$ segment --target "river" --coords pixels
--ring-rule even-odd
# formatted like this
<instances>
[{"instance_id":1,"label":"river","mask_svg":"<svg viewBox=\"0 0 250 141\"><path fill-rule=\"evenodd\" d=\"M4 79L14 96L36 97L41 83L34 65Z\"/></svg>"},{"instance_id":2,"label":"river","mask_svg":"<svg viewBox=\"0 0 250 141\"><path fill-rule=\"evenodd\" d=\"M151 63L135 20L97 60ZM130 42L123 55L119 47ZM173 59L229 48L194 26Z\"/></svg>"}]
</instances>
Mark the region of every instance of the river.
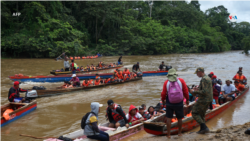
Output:
<instances>
[{"instance_id":1,"label":"river","mask_svg":"<svg viewBox=\"0 0 250 141\"><path fill-rule=\"evenodd\" d=\"M26 134L39 137L48 136L60 137L58 136L80 129L80 122L85 113L90 111L90 103L94 101L101 103L105 105L101 110L99 116L99 123L105 123L105 112L107 100L112 99L117 103L121 105L127 114L130 105L132 104L138 107L142 104L146 104L147 107L152 105L154 106L159 102L163 84L166 79L166 76L156 76L154 77L143 77L143 80L117 85L77 92L73 92L68 94L42 98L38 98L37 109L29 114L1 128L1 139L5 141L12 141L16 140L21 141L30 141L35 139L19 136L19 134ZM239 66L243 66L243 73L249 80L250 72L250 56L240 53L243 51L228 51L230 52L202 54L179 54L159 55L137 56L123 56L122 60L125 66L131 70L132 65L140 61L140 68L144 71L156 70L161 62L164 61L166 65L170 65L177 70L177 74L185 80L188 85L197 84L198 86L200 79L193 73L197 67L205 67L205 74L213 71L215 75L222 80L224 85L227 78L231 80L238 70ZM9 76L20 73L24 75L34 76L37 75L49 75L49 71L63 68L63 61L56 61L52 59L1 59L1 105L8 103L7 97L9 88L14 84L8 77ZM227 110L208 122L208 127L214 129L232 125L242 124L250 121L250 91L245 96ZM114 56L110 57L104 57L96 59L76 60L75 62L80 66L85 66L93 63L96 65L99 61L103 61L105 63L117 62L119 56ZM30 83L20 84L20 88L30 88L33 86L44 86L47 88L53 88L64 83ZM124 140L130 140L152 136L142 131ZM106 70L101 72L113 72L113 70ZM199 129L197 127L194 131Z\"/></svg>"}]
</instances>

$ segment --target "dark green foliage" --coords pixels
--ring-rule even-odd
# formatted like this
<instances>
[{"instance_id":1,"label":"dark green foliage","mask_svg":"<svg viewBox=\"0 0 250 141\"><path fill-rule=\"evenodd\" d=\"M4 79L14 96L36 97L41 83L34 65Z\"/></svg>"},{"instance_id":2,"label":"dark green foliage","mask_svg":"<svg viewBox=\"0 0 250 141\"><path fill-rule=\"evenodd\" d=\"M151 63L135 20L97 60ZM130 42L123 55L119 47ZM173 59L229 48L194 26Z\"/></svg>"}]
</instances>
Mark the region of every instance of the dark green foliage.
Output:
<instances>
[{"instance_id":1,"label":"dark green foliage","mask_svg":"<svg viewBox=\"0 0 250 141\"><path fill-rule=\"evenodd\" d=\"M42 2L34 1L2 1L1 13L2 21L1 33L2 39L1 46L2 52L2 56L21 57L55 57L66 51L68 55L90 55L99 52L104 55L128 55L182 53L220 52L232 49L249 49L249 40L250 26L249 22L231 23L228 20L229 13L225 7L220 6L209 9L204 13L200 10L200 5L198 1L191 1L189 4L184 1L154 1L151 14L149 4L153 2L143 1L40 1ZM15 12L20 12L21 16L11 16Z\"/></svg>"}]
</instances>

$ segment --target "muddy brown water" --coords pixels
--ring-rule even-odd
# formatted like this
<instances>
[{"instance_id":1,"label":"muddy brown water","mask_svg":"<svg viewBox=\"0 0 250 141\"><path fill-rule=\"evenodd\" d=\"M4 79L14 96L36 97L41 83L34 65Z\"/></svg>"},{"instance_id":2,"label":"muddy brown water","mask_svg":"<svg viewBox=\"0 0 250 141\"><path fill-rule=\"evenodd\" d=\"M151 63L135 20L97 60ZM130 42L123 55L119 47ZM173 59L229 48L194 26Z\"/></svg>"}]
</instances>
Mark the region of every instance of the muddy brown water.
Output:
<instances>
[{"instance_id":1,"label":"muddy brown water","mask_svg":"<svg viewBox=\"0 0 250 141\"><path fill-rule=\"evenodd\" d=\"M105 112L107 100L112 99L117 103L121 105L127 114L130 105L132 104L138 107L142 104L146 104L147 107L152 105L154 106L159 102L163 84L166 79L166 76L156 76L152 77L143 77L143 80L117 85L83 91L74 92L62 95L37 99L38 102L36 110L21 118L1 128L1 140L6 141L22 140L28 141L35 140L33 139L19 136L19 134L26 134L39 137L48 136L53 136L57 137L74 131L80 129L80 123L82 118L85 113L90 111L90 103L94 101L99 102L105 105L101 110L99 117L99 123L105 123ZM157 70L157 69L162 60L168 65L170 65L177 69L179 76L185 79L185 80L188 85L199 84L200 79L194 73L196 67L204 67L206 73L213 71L217 77L223 80L223 84L226 79L232 79L236 73L239 66L243 66L243 73L249 80L250 72L250 57L240 53L243 51L229 51L229 52L205 54L177 54L167 55L145 56L124 56L122 59L125 66L131 70L132 65L140 61L140 66L143 71ZM52 59L3 59L1 62L1 105L8 103L7 97L9 88L14 84L8 77L9 76L20 73L31 76L40 75L49 75L49 71L52 70L63 68L63 61L55 61ZM249 92L235 104L225 111L211 120L207 122L208 127L215 129L232 125L243 124L250 121L250 92ZM100 61L106 63L117 62L119 56L114 56L112 57L104 57L96 59L76 60L76 63L80 66L85 66L89 64L96 64ZM52 88L62 84L62 82L58 83L34 83L30 82L20 85L21 88L30 88L33 86L44 86L47 88ZM132 140L152 136L142 131L124 140ZM113 69L99 72L113 72ZM197 128L192 131L199 130Z\"/></svg>"}]
</instances>

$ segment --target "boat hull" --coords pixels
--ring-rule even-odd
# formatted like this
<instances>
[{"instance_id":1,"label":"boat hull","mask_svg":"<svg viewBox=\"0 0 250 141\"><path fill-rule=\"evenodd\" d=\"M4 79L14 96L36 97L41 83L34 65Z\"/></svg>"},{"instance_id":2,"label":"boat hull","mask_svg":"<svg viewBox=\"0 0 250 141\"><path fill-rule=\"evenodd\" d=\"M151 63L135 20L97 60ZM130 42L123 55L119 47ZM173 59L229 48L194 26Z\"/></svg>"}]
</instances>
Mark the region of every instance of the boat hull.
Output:
<instances>
[{"instance_id":1,"label":"boat hull","mask_svg":"<svg viewBox=\"0 0 250 141\"><path fill-rule=\"evenodd\" d=\"M134 81L142 80L142 77L138 77L138 78L133 79L123 82L110 83L106 84L99 85L95 86L83 87L70 88L64 89L60 88L62 89L45 90L36 90L38 94L38 97L44 97L57 95L64 94L70 92L84 90L90 89L99 88L112 85L122 84Z\"/></svg>"},{"instance_id":2,"label":"boat hull","mask_svg":"<svg viewBox=\"0 0 250 141\"><path fill-rule=\"evenodd\" d=\"M246 90L243 92L233 101L225 103L219 107L216 108L206 113L205 120L206 121L210 120L211 119L217 115L221 113L231 106L231 105L235 103L248 92L249 88L248 86L247 90ZM163 126L159 126L146 123L144 123L144 129L147 133L155 135L166 135L167 133L166 128ZM199 124L192 118L194 117L189 117L184 119L183 118L182 132L186 132L191 130L199 126ZM178 134L178 129L177 122L175 122L171 124L171 134ZM166 120L165 114L155 120L154 122L165 122Z\"/></svg>"},{"instance_id":3,"label":"boat hull","mask_svg":"<svg viewBox=\"0 0 250 141\"><path fill-rule=\"evenodd\" d=\"M10 113L10 120L6 120L3 118L1 118L1 127L6 125L26 115L33 111L37 108L37 103L38 102L34 101L25 106L19 109L14 111L15 112ZM4 105L1 107L2 108Z\"/></svg>"},{"instance_id":4,"label":"boat hull","mask_svg":"<svg viewBox=\"0 0 250 141\"><path fill-rule=\"evenodd\" d=\"M10 79L14 81L25 82L42 82L40 83L48 82L52 83L55 82L59 82L68 81L72 78L71 75L59 75L55 76L23 76L21 77L9 76ZM168 73L168 71L147 71L143 72L143 77L152 76L158 76L167 75ZM95 79L95 74L77 74L77 76L80 80L89 79ZM98 75L102 78L109 78L113 76L113 73L101 73Z\"/></svg>"},{"instance_id":5,"label":"boat hull","mask_svg":"<svg viewBox=\"0 0 250 141\"><path fill-rule=\"evenodd\" d=\"M119 67L105 68L96 70L86 71L76 71L76 74L86 73L100 71L111 69L118 69L124 66L117 66ZM63 75L68 74L72 74L72 71L68 71L60 72L51 71L50 74L57 75Z\"/></svg>"}]
</instances>

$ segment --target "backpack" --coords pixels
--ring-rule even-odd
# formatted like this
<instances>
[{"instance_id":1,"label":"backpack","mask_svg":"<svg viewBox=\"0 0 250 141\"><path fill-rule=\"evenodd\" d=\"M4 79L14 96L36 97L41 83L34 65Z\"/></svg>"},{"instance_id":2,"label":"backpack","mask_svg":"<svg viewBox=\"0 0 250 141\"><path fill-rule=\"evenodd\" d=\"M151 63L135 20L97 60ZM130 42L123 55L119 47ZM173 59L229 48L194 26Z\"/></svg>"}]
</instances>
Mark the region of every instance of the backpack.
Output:
<instances>
[{"instance_id":1,"label":"backpack","mask_svg":"<svg viewBox=\"0 0 250 141\"><path fill-rule=\"evenodd\" d=\"M31 89L38 90L44 90L47 89L43 86L38 87L40 86L35 86Z\"/></svg>"},{"instance_id":2,"label":"backpack","mask_svg":"<svg viewBox=\"0 0 250 141\"><path fill-rule=\"evenodd\" d=\"M83 116L81 123L81 128L84 129L86 125L86 121L90 113L91 115L91 113L95 115L95 116L97 115L93 112L88 112L88 113L84 115L86 116Z\"/></svg>"},{"instance_id":3,"label":"backpack","mask_svg":"<svg viewBox=\"0 0 250 141\"><path fill-rule=\"evenodd\" d=\"M213 95L215 96L219 96L221 89L221 87L215 84L213 87Z\"/></svg>"},{"instance_id":4,"label":"backpack","mask_svg":"<svg viewBox=\"0 0 250 141\"><path fill-rule=\"evenodd\" d=\"M183 96L182 85L180 85L181 83L178 77L177 80L178 81L172 82L168 81L167 86L167 92L168 98L170 103L181 103L179 102L183 101Z\"/></svg>"}]
</instances>

